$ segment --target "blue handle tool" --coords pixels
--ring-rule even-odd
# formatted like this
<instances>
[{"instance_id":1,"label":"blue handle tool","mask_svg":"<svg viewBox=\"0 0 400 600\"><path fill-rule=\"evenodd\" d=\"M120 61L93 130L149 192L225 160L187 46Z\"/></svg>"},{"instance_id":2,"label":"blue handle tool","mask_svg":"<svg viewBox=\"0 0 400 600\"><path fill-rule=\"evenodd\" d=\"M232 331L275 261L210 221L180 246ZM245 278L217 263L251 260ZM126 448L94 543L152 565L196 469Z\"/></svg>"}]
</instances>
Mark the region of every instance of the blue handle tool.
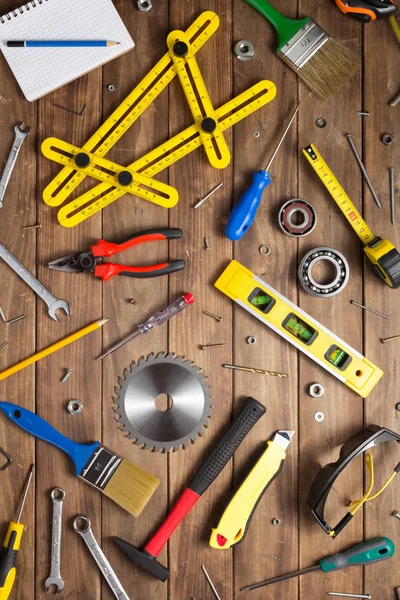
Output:
<instances>
[{"instance_id":1,"label":"blue handle tool","mask_svg":"<svg viewBox=\"0 0 400 600\"><path fill-rule=\"evenodd\" d=\"M0 410L4 412L8 418L21 428L36 437L52 444L65 452L71 459L75 465L76 475L80 475L85 466L97 448L100 444L98 441L91 444L83 444L74 442L60 433L39 416L24 408L14 404L6 402L0 402Z\"/></svg>"},{"instance_id":2,"label":"blue handle tool","mask_svg":"<svg viewBox=\"0 0 400 600\"><path fill-rule=\"evenodd\" d=\"M299 110L299 106L297 106L266 168L253 173L252 185L246 190L232 210L228 219L225 232L227 237L234 242L241 239L251 226L255 218L257 210L261 201L264 189L271 183L271 177L268 171L288 132Z\"/></svg>"}]
</instances>

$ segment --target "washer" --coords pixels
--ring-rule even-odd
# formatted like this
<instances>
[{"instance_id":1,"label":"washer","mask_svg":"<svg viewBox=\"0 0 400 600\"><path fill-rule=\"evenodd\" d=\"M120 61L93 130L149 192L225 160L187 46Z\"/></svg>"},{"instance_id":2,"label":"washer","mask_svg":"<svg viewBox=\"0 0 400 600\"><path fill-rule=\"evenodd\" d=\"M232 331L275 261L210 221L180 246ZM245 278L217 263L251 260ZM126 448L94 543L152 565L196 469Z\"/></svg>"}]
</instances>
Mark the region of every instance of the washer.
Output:
<instances>
[{"instance_id":1,"label":"washer","mask_svg":"<svg viewBox=\"0 0 400 600\"><path fill-rule=\"evenodd\" d=\"M319 411L315 413L314 416L315 421L320 422L322 422L324 420L325 416L323 412Z\"/></svg>"},{"instance_id":2,"label":"washer","mask_svg":"<svg viewBox=\"0 0 400 600\"><path fill-rule=\"evenodd\" d=\"M384 145L390 145L392 144L394 140L394 136L390 133L386 133L382 135L381 140Z\"/></svg>"},{"instance_id":3,"label":"washer","mask_svg":"<svg viewBox=\"0 0 400 600\"><path fill-rule=\"evenodd\" d=\"M236 57L240 60L245 61L249 60L253 58L255 53L255 49L254 45L251 41L245 40L239 40L234 46L233 50Z\"/></svg>"},{"instance_id":4,"label":"washer","mask_svg":"<svg viewBox=\"0 0 400 600\"><path fill-rule=\"evenodd\" d=\"M345 257L336 249L325 247L319 247L308 252L303 258L298 269L298 277L303 289L313 296L318 297L331 297L341 292L348 283L350 271L349 265ZM312 271L316 264L321 261L325 261L331 263L334 267L335 271L335 275L332 281L326 284L319 283L313 278Z\"/></svg>"},{"instance_id":5,"label":"washer","mask_svg":"<svg viewBox=\"0 0 400 600\"><path fill-rule=\"evenodd\" d=\"M327 124L326 118L320 117L316 119L316 126L320 128L325 128Z\"/></svg>"},{"instance_id":6,"label":"washer","mask_svg":"<svg viewBox=\"0 0 400 600\"><path fill-rule=\"evenodd\" d=\"M317 220L315 209L311 204L303 199L292 199L283 204L278 215L278 222L281 229L284 233L292 237L303 237L312 232L315 227Z\"/></svg>"},{"instance_id":7,"label":"washer","mask_svg":"<svg viewBox=\"0 0 400 600\"><path fill-rule=\"evenodd\" d=\"M263 256L268 256L271 252L271 250L269 246L265 245L261 245L259 248L259 253Z\"/></svg>"}]
</instances>

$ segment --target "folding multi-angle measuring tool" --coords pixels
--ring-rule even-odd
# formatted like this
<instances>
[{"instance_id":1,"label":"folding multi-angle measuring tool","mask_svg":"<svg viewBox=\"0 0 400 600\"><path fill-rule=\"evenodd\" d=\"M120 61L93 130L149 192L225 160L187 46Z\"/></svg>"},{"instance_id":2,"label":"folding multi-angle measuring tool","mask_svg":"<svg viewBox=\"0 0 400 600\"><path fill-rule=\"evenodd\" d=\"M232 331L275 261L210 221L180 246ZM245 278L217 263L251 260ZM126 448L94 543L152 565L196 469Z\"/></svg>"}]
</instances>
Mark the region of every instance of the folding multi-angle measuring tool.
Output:
<instances>
[{"instance_id":1,"label":"folding multi-angle measuring tool","mask_svg":"<svg viewBox=\"0 0 400 600\"><path fill-rule=\"evenodd\" d=\"M218 289L313 360L362 397L366 398L383 375L383 371L321 324L238 262L233 259L214 285Z\"/></svg>"},{"instance_id":2,"label":"folding multi-angle measuring tool","mask_svg":"<svg viewBox=\"0 0 400 600\"><path fill-rule=\"evenodd\" d=\"M74 227L126 193L130 193L166 208L172 208L178 201L178 192L170 186L154 179L154 175L197 148L203 146L209 161L215 168L224 168L230 163L230 154L222 132L275 98L276 85L267 79L260 82L216 110L213 107L194 55L218 28L220 19L214 12L207 11L202 13L186 31L172 31L167 38L168 52L144 78L81 149L56 138L47 138L42 145L42 154L64 167L45 189L43 195L44 202L51 206L61 206L87 174L102 183L63 206L58 213L58 220L64 227ZM103 157L172 80L176 74L179 78L194 119L194 124L132 163L126 168Z\"/></svg>"}]
</instances>

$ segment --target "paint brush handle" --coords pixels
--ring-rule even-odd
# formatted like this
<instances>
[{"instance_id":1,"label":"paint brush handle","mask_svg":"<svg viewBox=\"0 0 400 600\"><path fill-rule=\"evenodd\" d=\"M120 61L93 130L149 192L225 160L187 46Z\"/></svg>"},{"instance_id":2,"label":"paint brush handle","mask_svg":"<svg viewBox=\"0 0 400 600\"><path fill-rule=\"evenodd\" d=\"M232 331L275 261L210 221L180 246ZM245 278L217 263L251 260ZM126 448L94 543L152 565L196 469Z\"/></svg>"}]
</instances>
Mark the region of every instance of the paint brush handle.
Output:
<instances>
[{"instance_id":1,"label":"paint brush handle","mask_svg":"<svg viewBox=\"0 0 400 600\"><path fill-rule=\"evenodd\" d=\"M6 402L0 402L0 410L12 421L21 428L32 435L57 447L66 453L74 463L76 470L76 475L79 475L99 444L99 441L92 444L81 444L75 442L63 435L43 419L34 413L24 408L14 404Z\"/></svg>"},{"instance_id":2,"label":"paint brush handle","mask_svg":"<svg viewBox=\"0 0 400 600\"><path fill-rule=\"evenodd\" d=\"M271 23L277 32L279 44L278 51L290 40L294 37L302 26L310 20L308 17L302 20L292 19L285 17L265 0L244 0L255 9Z\"/></svg>"}]
</instances>

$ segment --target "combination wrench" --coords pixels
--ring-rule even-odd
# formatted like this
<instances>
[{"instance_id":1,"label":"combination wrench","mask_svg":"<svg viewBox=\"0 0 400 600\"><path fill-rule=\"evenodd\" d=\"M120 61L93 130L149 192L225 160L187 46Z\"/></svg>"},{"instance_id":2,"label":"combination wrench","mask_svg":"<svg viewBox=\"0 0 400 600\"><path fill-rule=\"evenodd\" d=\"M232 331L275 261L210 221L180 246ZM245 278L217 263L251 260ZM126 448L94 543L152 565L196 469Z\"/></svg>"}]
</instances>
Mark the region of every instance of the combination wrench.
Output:
<instances>
[{"instance_id":1,"label":"combination wrench","mask_svg":"<svg viewBox=\"0 0 400 600\"><path fill-rule=\"evenodd\" d=\"M45 591L48 593L52 585L56 586L56 593L58 594L64 589L64 582L61 577L60 570L61 546L62 522L62 507L65 496L65 491L60 488L54 488L51 493L51 497L53 504L52 531L51 560L51 565L50 574L45 583Z\"/></svg>"},{"instance_id":2,"label":"combination wrench","mask_svg":"<svg viewBox=\"0 0 400 600\"><path fill-rule=\"evenodd\" d=\"M15 165L17 157L19 153L21 147L24 140L30 133L31 128L27 126L22 122L14 126L15 133L15 137L12 148L9 155L4 171L0 180L0 208L2 207L2 203L8 183Z\"/></svg>"},{"instance_id":3,"label":"combination wrench","mask_svg":"<svg viewBox=\"0 0 400 600\"><path fill-rule=\"evenodd\" d=\"M49 316L53 319L58 322L59 320L56 314L57 309L63 309L68 316L71 314L70 307L67 301L61 299L57 299L40 281L36 279L30 271L20 263L14 255L2 244L0 244L0 256L29 287L47 304Z\"/></svg>"},{"instance_id":4,"label":"combination wrench","mask_svg":"<svg viewBox=\"0 0 400 600\"><path fill-rule=\"evenodd\" d=\"M79 515L74 519L73 526L75 531L82 537L86 544L115 597L121 600L130 600L113 569L95 538L92 532L90 519L83 515Z\"/></svg>"}]
</instances>

